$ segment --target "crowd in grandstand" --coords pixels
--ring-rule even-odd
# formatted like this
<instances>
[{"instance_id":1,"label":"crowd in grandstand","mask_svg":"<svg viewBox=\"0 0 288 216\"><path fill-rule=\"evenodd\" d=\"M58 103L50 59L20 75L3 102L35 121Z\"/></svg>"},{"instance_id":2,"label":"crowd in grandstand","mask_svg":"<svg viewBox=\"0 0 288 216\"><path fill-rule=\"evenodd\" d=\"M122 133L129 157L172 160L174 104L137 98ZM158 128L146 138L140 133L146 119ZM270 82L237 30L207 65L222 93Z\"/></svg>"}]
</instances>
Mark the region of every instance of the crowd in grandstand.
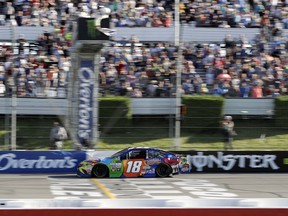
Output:
<instances>
[{"instance_id":1,"label":"crowd in grandstand","mask_svg":"<svg viewBox=\"0 0 288 216\"><path fill-rule=\"evenodd\" d=\"M0 95L5 96L11 96L13 92L17 93L17 96L22 97L66 97L67 87L67 79L70 68L70 61L69 52L67 44L67 41L57 35L51 33L45 32L35 41L35 46L31 47L30 43L28 47L24 37L25 36L20 37L15 44L7 42L2 42L0 45L0 84L2 84L0 90Z\"/></svg>"},{"instance_id":2,"label":"crowd in grandstand","mask_svg":"<svg viewBox=\"0 0 288 216\"><path fill-rule=\"evenodd\" d=\"M188 43L184 45L181 58L181 73L183 94L211 94L228 97L252 97L256 98L267 97L275 97L279 95L286 95L288 86L288 66L286 42L282 41L272 42L267 41L265 33L261 33L256 37L254 43L250 43L243 37L235 39L228 35L223 41L223 46L220 44L198 44ZM128 95L134 97L173 97L176 93L176 78L178 50L173 45L162 43L150 44L145 46L140 43L135 43L134 46L126 47L120 44L115 44L111 47L106 48L101 71L101 79L102 89L111 94L122 95Z\"/></svg>"},{"instance_id":3,"label":"crowd in grandstand","mask_svg":"<svg viewBox=\"0 0 288 216\"><path fill-rule=\"evenodd\" d=\"M190 23L194 22L196 26L211 27L261 27L254 41L247 41L245 37L233 38L228 35L223 40L224 46L217 44L199 44L187 43L182 47L181 66L183 94L210 94L228 97L275 97L279 95L287 95L288 77L287 39L282 36L282 29L288 28L288 9L286 1L251 0L247 1L241 0L228 1L224 0L188 1L183 0L180 4L180 15L182 22ZM16 90L18 97L66 97L67 84L70 71L70 61L69 48L71 44L71 36L69 32L69 20L73 19L78 16L85 17L93 17L100 13L104 6L109 8L113 25L117 27L149 26L154 27L168 27L172 24L174 9L173 1L163 0L154 1L150 0L101 1L53 0L42 1L38 0L28 0L0 1L0 25L54 26L55 33L44 32L35 42L36 50L25 52L25 35L17 40L17 53L12 45L4 42L0 44L0 96L9 96ZM173 97L176 93L176 77L178 49L170 43L143 44L133 37L133 40L111 43L111 46L105 47L103 53L100 70L100 80L101 94L127 95L133 97ZM126 42L133 45L126 47Z\"/></svg>"},{"instance_id":4,"label":"crowd in grandstand","mask_svg":"<svg viewBox=\"0 0 288 216\"><path fill-rule=\"evenodd\" d=\"M174 0L117 0L113 1L101 0L49 0L45 1L41 0L8 0L6 1L0 0L0 25L37 26L46 26L63 27L67 21L76 17L95 17L103 10L109 10L113 25L117 27L169 27L173 23L174 11ZM272 25L281 28L288 28L288 12L287 1L273 0L207 0L203 1L197 0L180 0L179 8L180 10L180 18L183 23L194 23L198 26L209 27L241 27L250 28L268 26Z\"/></svg>"},{"instance_id":5,"label":"crowd in grandstand","mask_svg":"<svg viewBox=\"0 0 288 216\"><path fill-rule=\"evenodd\" d=\"M43 26L61 26L72 17L78 16L85 17L95 17L103 7L109 8L113 25L119 27L169 27L172 23L174 15L174 0L117 0L113 1L101 0L49 0L45 1L39 0L8 0L6 1L0 1L0 25L6 25L12 22L16 25ZM179 9L180 7L180 18L182 22L189 23L195 22L197 26L212 27L258 27L266 25L278 25L284 28L288 28L288 12L287 1L273 0L233 0L229 1L225 0L180 0Z\"/></svg>"}]
</instances>

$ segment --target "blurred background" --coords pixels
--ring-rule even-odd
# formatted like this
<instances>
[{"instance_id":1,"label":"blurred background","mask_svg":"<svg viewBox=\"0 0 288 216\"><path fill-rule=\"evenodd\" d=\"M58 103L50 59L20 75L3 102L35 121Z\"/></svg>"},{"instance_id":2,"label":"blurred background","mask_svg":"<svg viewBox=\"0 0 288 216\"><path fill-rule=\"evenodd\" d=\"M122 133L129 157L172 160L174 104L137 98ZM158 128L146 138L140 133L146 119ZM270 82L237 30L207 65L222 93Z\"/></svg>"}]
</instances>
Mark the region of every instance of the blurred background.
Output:
<instances>
[{"instance_id":1,"label":"blurred background","mask_svg":"<svg viewBox=\"0 0 288 216\"><path fill-rule=\"evenodd\" d=\"M191 150L223 150L223 136L220 125L225 116L232 116L237 134L233 139L234 150L287 150L288 126L288 77L287 38L288 6L286 1L252 0L217 1L209 0L202 1L168 0L117 0L113 1L77 0L27 0L21 1L0 1L0 149L35 150L49 149L51 128L56 120L67 130L68 139L64 140L64 149L82 148L111 149L119 149L130 146L148 146L166 149ZM89 102L80 99L88 94L79 77L79 68L91 68L94 74L90 81L92 118L90 140L79 140L79 125L87 113L79 114L79 109ZM108 15L110 29L96 34L95 19ZM87 20L86 32L79 27L80 19ZM97 41L95 38L104 32L108 39Z\"/></svg>"}]
</instances>

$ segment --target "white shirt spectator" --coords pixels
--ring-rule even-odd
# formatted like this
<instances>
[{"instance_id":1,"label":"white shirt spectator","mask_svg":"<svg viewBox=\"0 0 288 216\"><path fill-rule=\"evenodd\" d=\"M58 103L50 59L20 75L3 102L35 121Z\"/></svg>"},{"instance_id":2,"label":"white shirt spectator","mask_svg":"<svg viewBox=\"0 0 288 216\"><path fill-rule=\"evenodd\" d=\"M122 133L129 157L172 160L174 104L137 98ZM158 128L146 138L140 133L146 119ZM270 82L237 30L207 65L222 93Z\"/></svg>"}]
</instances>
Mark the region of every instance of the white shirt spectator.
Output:
<instances>
[{"instance_id":1,"label":"white shirt spectator","mask_svg":"<svg viewBox=\"0 0 288 216\"><path fill-rule=\"evenodd\" d=\"M108 70L106 72L106 76L109 77L115 77L115 79L117 75L117 71L114 65L112 64L110 64Z\"/></svg>"},{"instance_id":2,"label":"white shirt spectator","mask_svg":"<svg viewBox=\"0 0 288 216\"><path fill-rule=\"evenodd\" d=\"M4 64L5 69L7 70L12 64L12 62L8 61L7 60Z\"/></svg>"},{"instance_id":3,"label":"white shirt spectator","mask_svg":"<svg viewBox=\"0 0 288 216\"><path fill-rule=\"evenodd\" d=\"M234 78L231 80L232 86L236 86L240 85L240 80L237 76L237 78Z\"/></svg>"},{"instance_id":4,"label":"white shirt spectator","mask_svg":"<svg viewBox=\"0 0 288 216\"><path fill-rule=\"evenodd\" d=\"M4 81L0 81L0 96L4 96L6 91L6 87L3 82Z\"/></svg>"},{"instance_id":5,"label":"white shirt spectator","mask_svg":"<svg viewBox=\"0 0 288 216\"><path fill-rule=\"evenodd\" d=\"M223 21L219 26L221 28L229 28L232 26L228 25L227 21Z\"/></svg>"},{"instance_id":6,"label":"white shirt spectator","mask_svg":"<svg viewBox=\"0 0 288 216\"><path fill-rule=\"evenodd\" d=\"M12 2L7 2L7 13L8 15L12 15L15 14L15 10L11 3Z\"/></svg>"}]
</instances>

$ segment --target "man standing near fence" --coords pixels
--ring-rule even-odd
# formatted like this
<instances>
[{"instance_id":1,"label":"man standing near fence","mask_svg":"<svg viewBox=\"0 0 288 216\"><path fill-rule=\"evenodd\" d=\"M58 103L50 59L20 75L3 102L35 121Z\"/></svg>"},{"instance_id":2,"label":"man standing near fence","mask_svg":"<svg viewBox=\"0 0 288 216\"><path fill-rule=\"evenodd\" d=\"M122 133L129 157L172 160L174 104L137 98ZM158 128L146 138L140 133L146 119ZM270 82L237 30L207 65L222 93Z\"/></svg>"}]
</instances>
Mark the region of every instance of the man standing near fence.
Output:
<instances>
[{"instance_id":1,"label":"man standing near fence","mask_svg":"<svg viewBox=\"0 0 288 216\"><path fill-rule=\"evenodd\" d=\"M51 143L50 145L50 149L54 150L56 149L61 150L63 147L63 140L67 139L67 133L64 127L60 126L60 124L58 122L54 122L53 128L51 129L50 134L50 139Z\"/></svg>"},{"instance_id":2,"label":"man standing near fence","mask_svg":"<svg viewBox=\"0 0 288 216\"><path fill-rule=\"evenodd\" d=\"M222 130L224 138L224 150L232 150L233 148L233 136L237 135L236 134L236 132L234 130L234 123L232 119L232 116L225 116L223 121L222 122Z\"/></svg>"}]
</instances>

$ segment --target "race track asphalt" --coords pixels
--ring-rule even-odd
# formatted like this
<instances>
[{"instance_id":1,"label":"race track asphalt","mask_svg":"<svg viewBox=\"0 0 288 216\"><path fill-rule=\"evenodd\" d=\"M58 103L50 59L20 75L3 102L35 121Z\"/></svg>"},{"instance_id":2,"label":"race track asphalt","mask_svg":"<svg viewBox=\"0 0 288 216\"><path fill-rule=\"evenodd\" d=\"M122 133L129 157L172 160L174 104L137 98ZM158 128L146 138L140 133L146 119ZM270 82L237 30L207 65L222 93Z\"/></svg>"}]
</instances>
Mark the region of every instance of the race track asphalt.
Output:
<instances>
[{"instance_id":1,"label":"race track asphalt","mask_svg":"<svg viewBox=\"0 0 288 216\"><path fill-rule=\"evenodd\" d=\"M74 175L32 175L0 174L0 199L42 199L65 198L100 199L144 199L148 198L157 199L189 199L202 198L206 199L217 198L288 198L288 183L287 185L288 174L192 174L178 175L167 178L143 178L121 179L116 178L108 179L81 179Z\"/></svg>"}]
</instances>

